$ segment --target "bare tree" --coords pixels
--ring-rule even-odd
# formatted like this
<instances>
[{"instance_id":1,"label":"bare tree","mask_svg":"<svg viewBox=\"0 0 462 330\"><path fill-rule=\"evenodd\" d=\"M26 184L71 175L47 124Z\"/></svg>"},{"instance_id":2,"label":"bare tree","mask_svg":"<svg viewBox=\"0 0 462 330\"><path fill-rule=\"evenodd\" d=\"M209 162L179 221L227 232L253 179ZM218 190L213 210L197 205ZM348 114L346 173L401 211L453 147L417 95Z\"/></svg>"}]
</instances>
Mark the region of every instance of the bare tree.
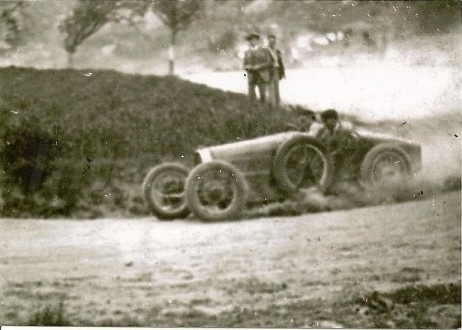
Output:
<instances>
[{"instance_id":1,"label":"bare tree","mask_svg":"<svg viewBox=\"0 0 462 330\"><path fill-rule=\"evenodd\" d=\"M203 7L203 0L153 0L152 4L152 8L154 12L170 30L169 59L169 74L174 75L174 63L175 59L174 52L177 34L181 31L187 29L190 25L194 18L196 18Z\"/></svg>"}]
</instances>

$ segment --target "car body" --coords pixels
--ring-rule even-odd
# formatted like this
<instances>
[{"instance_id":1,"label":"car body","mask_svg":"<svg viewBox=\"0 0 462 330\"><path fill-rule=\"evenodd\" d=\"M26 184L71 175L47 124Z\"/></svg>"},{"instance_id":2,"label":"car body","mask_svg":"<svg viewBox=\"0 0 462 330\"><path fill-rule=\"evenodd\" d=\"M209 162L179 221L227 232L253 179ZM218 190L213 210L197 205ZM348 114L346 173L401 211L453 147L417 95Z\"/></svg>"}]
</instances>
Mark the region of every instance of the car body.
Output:
<instances>
[{"instance_id":1,"label":"car body","mask_svg":"<svg viewBox=\"0 0 462 330\"><path fill-rule=\"evenodd\" d=\"M250 185L250 189L249 202L253 202L277 200L283 198L285 194L275 185L272 177L274 158L278 148L286 142L300 136L304 136L315 138L315 134L295 131L290 131L244 141L235 142L211 147L201 148L196 151L196 165L214 160L220 160L234 165L238 170L242 172ZM369 131L363 130L358 135L358 142L354 153L348 156L350 161L359 165L350 173L344 173L341 168L338 174L342 177L332 178L333 181L350 180L361 179L361 164L368 152L375 146L382 144L393 145L402 150L408 157L412 173L416 173L420 171L421 167L421 148L418 144Z\"/></svg>"},{"instance_id":2,"label":"car body","mask_svg":"<svg viewBox=\"0 0 462 330\"><path fill-rule=\"evenodd\" d=\"M178 164L163 165L167 169L174 165L181 182L177 181L177 188L174 194L177 207L183 212L176 212L173 206L171 214L159 214L159 205L153 208L152 193L154 183L157 179L157 174L150 172L143 184L145 198L153 213L160 217L169 218L186 215L189 209L203 220L219 220L239 217L240 212L245 206L274 201L281 201L289 198L301 188L317 187L325 193L332 183L346 180L359 181L366 187L378 187L392 180L401 180L402 176L411 177L421 170L421 148L418 144L369 131L363 130L354 133L354 147L348 154L342 164L349 164L349 166L336 166L335 161L329 154L323 144L316 139L315 133L311 132L289 131L243 141L233 142L221 145L198 148L195 155L195 166L191 172ZM169 194L160 193L161 199Z\"/></svg>"}]
</instances>

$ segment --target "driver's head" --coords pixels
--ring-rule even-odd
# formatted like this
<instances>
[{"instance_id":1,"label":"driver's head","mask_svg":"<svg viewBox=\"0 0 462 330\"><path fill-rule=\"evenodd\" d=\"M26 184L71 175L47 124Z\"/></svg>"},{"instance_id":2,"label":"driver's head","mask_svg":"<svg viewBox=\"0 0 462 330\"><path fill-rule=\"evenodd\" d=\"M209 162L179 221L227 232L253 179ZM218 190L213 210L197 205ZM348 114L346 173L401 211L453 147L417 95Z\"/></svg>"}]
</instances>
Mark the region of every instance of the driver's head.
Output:
<instances>
[{"instance_id":1,"label":"driver's head","mask_svg":"<svg viewBox=\"0 0 462 330\"><path fill-rule=\"evenodd\" d=\"M326 128L327 128L330 130L334 130L334 129L338 123L339 119L338 118L338 114L336 110L332 109L329 109L321 113L321 118Z\"/></svg>"}]
</instances>

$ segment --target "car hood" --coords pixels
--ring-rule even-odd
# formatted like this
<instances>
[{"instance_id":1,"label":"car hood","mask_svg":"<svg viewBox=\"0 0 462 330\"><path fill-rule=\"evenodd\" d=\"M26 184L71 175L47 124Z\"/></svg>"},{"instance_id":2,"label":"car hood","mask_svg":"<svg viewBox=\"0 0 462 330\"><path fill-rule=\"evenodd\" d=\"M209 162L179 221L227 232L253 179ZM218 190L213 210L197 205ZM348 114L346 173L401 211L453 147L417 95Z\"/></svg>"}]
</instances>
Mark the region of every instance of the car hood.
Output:
<instances>
[{"instance_id":1,"label":"car hood","mask_svg":"<svg viewBox=\"0 0 462 330\"><path fill-rule=\"evenodd\" d=\"M270 154L277 149L279 145L297 135L304 134L296 131L289 132L284 132L248 140L228 143L226 144L197 149L197 154L200 156L201 162L204 162L216 159L224 160L240 158L246 157L246 155L265 154Z\"/></svg>"},{"instance_id":2,"label":"car hood","mask_svg":"<svg viewBox=\"0 0 462 330\"><path fill-rule=\"evenodd\" d=\"M417 145L418 144L414 142L406 139L397 137L390 134L373 131L363 128L359 128L355 130L363 140L366 140L377 143L384 142L388 142L392 143L393 142L401 144Z\"/></svg>"}]
</instances>

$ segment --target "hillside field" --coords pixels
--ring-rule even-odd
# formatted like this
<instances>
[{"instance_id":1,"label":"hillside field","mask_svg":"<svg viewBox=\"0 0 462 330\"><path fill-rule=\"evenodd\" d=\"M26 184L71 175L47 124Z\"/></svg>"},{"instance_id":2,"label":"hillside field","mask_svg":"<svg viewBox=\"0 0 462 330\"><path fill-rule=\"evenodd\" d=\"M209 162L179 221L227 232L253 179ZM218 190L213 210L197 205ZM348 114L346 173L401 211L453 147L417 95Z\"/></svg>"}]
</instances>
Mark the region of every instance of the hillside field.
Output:
<instances>
[{"instance_id":1,"label":"hillside field","mask_svg":"<svg viewBox=\"0 0 462 330\"><path fill-rule=\"evenodd\" d=\"M13 166L20 166L26 157L18 156L17 150L27 150L27 139L21 142L18 136L44 135L50 140L55 157L47 179L40 183L39 196L35 193L25 197L14 185L4 182L2 216L28 216L48 217L57 215L76 216L76 209L85 212L79 217L92 217L115 213L128 215L147 214L140 197L140 184L148 169L161 161L176 160L190 166L193 152L197 147L251 138L283 130L284 112L249 103L244 95L222 91L172 77L129 75L108 71L36 70L11 67L0 69L0 106L2 145L0 149L10 150L8 155L3 157L2 168L11 171ZM39 149L32 147L32 154Z\"/></svg>"}]
</instances>

